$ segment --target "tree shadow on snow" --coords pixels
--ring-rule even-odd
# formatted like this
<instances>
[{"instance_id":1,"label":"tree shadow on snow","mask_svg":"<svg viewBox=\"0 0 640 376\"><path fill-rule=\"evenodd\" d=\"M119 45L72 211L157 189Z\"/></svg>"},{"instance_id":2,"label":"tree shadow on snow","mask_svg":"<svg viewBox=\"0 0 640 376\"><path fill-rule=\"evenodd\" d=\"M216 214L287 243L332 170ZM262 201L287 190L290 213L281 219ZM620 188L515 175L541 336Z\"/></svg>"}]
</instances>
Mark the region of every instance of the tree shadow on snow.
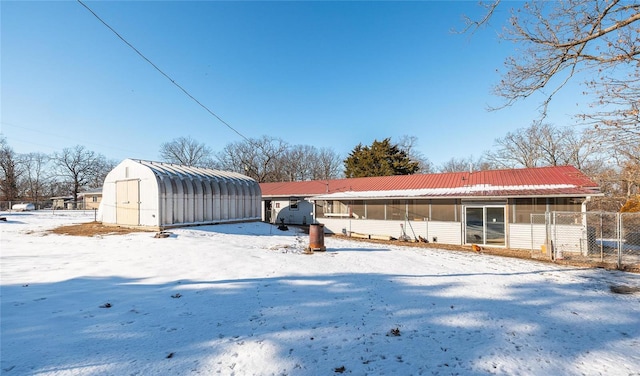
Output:
<instances>
[{"instance_id":1,"label":"tree shadow on snow","mask_svg":"<svg viewBox=\"0 0 640 376\"><path fill-rule=\"evenodd\" d=\"M4 218L4 220L0 221L0 224L22 224L27 223L20 220L22 219L28 219L28 217L33 215L31 213L19 212L3 212L1 213L0 214L0 218Z\"/></svg>"},{"instance_id":2,"label":"tree shadow on snow","mask_svg":"<svg viewBox=\"0 0 640 376\"><path fill-rule=\"evenodd\" d=\"M5 224L25 224L25 222L16 220L14 220L10 217L5 217L5 220L1 220L0 223L0 225Z\"/></svg>"},{"instance_id":3,"label":"tree shadow on snow","mask_svg":"<svg viewBox=\"0 0 640 376\"><path fill-rule=\"evenodd\" d=\"M352 374L454 374L477 375L492 373L568 374L580 372L579 362L587 362L590 354L640 339L640 317L621 296L599 292L603 287L600 281L579 278L568 284L554 284L554 279L562 270L538 271L538 282L517 283L518 273L499 274L478 283L473 274L441 275L341 274L217 280L183 280L161 284L150 284L142 280L119 277L81 278L47 284L3 285L1 291L2 373L7 375L61 372L103 374L280 374L301 375L334 374L343 370ZM607 372L605 362L584 372ZM627 358L630 367L640 366L640 360Z\"/></svg>"},{"instance_id":4,"label":"tree shadow on snow","mask_svg":"<svg viewBox=\"0 0 640 376\"><path fill-rule=\"evenodd\" d=\"M251 222L224 223L209 225L205 225L190 227L183 227L182 229L224 234L257 236L298 236L306 234L302 229L295 227L289 227L286 231L279 230L277 225L256 221Z\"/></svg>"},{"instance_id":5,"label":"tree shadow on snow","mask_svg":"<svg viewBox=\"0 0 640 376\"><path fill-rule=\"evenodd\" d=\"M353 248L355 247L347 248L342 247L334 249L332 248L327 248L327 252L331 253L354 252L390 252L391 250L392 249L381 247L382 248L367 247L363 247Z\"/></svg>"}]
</instances>

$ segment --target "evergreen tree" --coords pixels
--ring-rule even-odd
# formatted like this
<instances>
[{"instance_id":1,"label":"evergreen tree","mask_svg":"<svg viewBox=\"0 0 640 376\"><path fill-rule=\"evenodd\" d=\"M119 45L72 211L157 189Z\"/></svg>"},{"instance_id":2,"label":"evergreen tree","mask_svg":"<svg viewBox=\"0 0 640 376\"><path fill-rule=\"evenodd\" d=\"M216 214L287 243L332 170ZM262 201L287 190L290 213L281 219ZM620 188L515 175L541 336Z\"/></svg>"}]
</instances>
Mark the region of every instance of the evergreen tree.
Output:
<instances>
[{"instance_id":1,"label":"evergreen tree","mask_svg":"<svg viewBox=\"0 0 640 376\"><path fill-rule=\"evenodd\" d=\"M392 144L389 137L381 141L374 140L371 146L364 146L359 143L344 161L345 171L344 173L347 178L356 177L386 176L397 175L409 175L415 173L419 170L419 163L410 159L405 151L401 149L398 145Z\"/></svg>"}]
</instances>

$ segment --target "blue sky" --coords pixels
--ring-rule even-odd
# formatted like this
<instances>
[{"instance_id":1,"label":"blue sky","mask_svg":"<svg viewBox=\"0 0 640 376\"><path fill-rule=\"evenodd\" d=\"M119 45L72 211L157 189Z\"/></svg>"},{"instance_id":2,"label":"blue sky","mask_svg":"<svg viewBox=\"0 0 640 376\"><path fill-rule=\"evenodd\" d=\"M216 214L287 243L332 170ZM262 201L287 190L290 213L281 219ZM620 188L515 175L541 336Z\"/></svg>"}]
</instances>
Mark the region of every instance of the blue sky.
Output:
<instances>
[{"instance_id":1,"label":"blue sky","mask_svg":"<svg viewBox=\"0 0 640 376\"><path fill-rule=\"evenodd\" d=\"M495 16L490 27L471 35L451 32L463 28L462 15L478 16L483 12L475 1L437 2L254 2L90 1L86 4L130 43L202 103L246 137L276 136L290 143L332 148L344 157L359 143L366 144L389 137L397 141L402 135L417 136L419 150L437 166L453 158L477 157L492 146L495 139L529 125L537 117L538 97L497 112L489 112L486 107L500 105L501 99L492 95L492 85L499 81L504 59L518 47L497 38L509 9L505 7ZM39 152L50 153L80 144L117 161L128 157L157 160L160 144L185 135L201 141L215 151L243 139L205 111L132 50L76 1L33 2L1 1L1 130L16 153ZM549 122L559 126L570 125L580 92L564 90L550 109Z\"/></svg>"}]
</instances>

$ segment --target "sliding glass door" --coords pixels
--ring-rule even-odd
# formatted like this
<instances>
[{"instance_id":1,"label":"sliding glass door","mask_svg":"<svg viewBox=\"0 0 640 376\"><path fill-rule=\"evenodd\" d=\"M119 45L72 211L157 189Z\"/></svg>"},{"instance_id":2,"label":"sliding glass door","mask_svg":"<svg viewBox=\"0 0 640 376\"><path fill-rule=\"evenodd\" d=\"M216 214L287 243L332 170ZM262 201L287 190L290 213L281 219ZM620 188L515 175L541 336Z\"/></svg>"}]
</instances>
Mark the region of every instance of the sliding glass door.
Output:
<instances>
[{"instance_id":1,"label":"sliding glass door","mask_svg":"<svg viewBox=\"0 0 640 376\"><path fill-rule=\"evenodd\" d=\"M502 246L506 245L505 238L505 206L467 206L465 209L465 242L469 244L494 245Z\"/></svg>"}]
</instances>

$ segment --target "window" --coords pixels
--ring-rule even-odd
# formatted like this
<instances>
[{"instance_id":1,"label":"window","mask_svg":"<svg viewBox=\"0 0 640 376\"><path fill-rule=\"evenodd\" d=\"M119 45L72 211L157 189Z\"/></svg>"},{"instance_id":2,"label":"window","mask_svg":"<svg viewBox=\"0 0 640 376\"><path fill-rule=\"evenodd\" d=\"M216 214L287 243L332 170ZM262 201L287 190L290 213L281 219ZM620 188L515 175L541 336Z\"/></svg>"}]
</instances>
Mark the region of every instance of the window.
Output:
<instances>
[{"instance_id":1,"label":"window","mask_svg":"<svg viewBox=\"0 0 640 376\"><path fill-rule=\"evenodd\" d=\"M553 204L550 211L578 212L582 211L581 210L581 204L580 200L569 198L557 198L553 199Z\"/></svg>"},{"instance_id":2,"label":"window","mask_svg":"<svg viewBox=\"0 0 640 376\"><path fill-rule=\"evenodd\" d=\"M531 223L531 214L542 214L546 212L546 198L519 198L513 200L513 218L511 219L512 223Z\"/></svg>"},{"instance_id":3,"label":"window","mask_svg":"<svg viewBox=\"0 0 640 376\"><path fill-rule=\"evenodd\" d=\"M367 218L370 219L382 220L386 219L385 212L385 205L387 202L383 200L370 201L366 202L367 212Z\"/></svg>"},{"instance_id":4,"label":"window","mask_svg":"<svg viewBox=\"0 0 640 376\"><path fill-rule=\"evenodd\" d=\"M415 221L419 221L428 220L430 216L429 211L429 200L408 200L408 215L409 219Z\"/></svg>"},{"instance_id":5,"label":"window","mask_svg":"<svg viewBox=\"0 0 640 376\"><path fill-rule=\"evenodd\" d=\"M392 220L405 220L406 216L406 205L405 200L390 200L387 205L387 219Z\"/></svg>"},{"instance_id":6,"label":"window","mask_svg":"<svg viewBox=\"0 0 640 376\"><path fill-rule=\"evenodd\" d=\"M290 199L289 210L298 210L299 199Z\"/></svg>"},{"instance_id":7,"label":"window","mask_svg":"<svg viewBox=\"0 0 640 376\"><path fill-rule=\"evenodd\" d=\"M92 202L96 203L98 200L97 196L92 196Z\"/></svg>"},{"instance_id":8,"label":"window","mask_svg":"<svg viewBox=\"0 0 640 376\"><path fill-rule=\"evenodd\" d=\"M351 209L352 217L358 219L362 219L366 218L366 207L364 203L364 201L354 201L351 205Z\"/></svg>"},{"instance_id":9,"label":"window","mask_svg":"<svg viewBox=\"0 0 640 376\"><path fill-rule=\"evenodd\" d=\"M345 218L349 216L349 206L347 202L336 200L332 200L330 201L323 201L323 208L322 212L324 217L341 217Z\"/></svg>"},{"instance_id":10,"label":"window","mask_svg":"<svg viewBox=\"0 0 640 376\"><path fill-rule=\"evenodd\" d=\"M431 205L431 220L436 221L456 221L456 200L452 199L444 199L440 200L432 200Z\"/></svg>"}]
</instances>

